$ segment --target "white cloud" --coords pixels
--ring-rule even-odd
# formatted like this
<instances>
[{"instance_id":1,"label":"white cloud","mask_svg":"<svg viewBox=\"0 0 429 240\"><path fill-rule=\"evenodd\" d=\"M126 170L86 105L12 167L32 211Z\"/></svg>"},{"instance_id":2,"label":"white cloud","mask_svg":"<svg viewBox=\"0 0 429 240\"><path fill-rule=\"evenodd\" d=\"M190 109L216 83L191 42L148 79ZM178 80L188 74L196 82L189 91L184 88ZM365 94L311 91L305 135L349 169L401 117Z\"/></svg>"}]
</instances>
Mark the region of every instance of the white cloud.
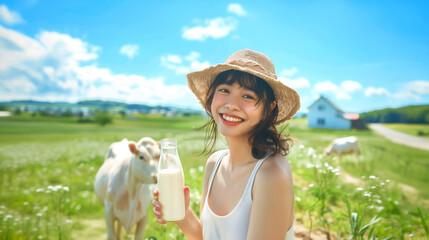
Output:
<instances>
[{"instance_id":1,"label":"white cloud","mask_svg":"<svg viewBox=\"0 0 429 240\"><path fill-rule=\"evenodd\" d=\"M200 53L196 52L195 53L194 51L189 54L190 55L185 56L185 59L188 61L192 61L197 59L201 56Z\"/></svg>"},{"instance_id":2,"label":"white cloud","mask_svg":"<svg viewBox=\"0 0 429 240\"><path fill-rule=\"evenodd\" d=\"M364 93L366 97L369 97L374 95L379 96L389 96L391 95L389 91L384 88L381 88L370 87L366 88Z\"/></svg>"},{"instance_id":3,"label":"white cloud","mask_svg":"<svg viewBox=\"0 0 429 240\"><path fill-rule=\"evenodd\" d=\"M315 88L316 91L321 93L328 92L335 92L339 91L339 87L333 83L329 81L324 81L326 82L320 82L316 83L314 88Z\"/></svg>"},{"instance_id":4,"label":"white cloud","mask_svg":"<svg viewBox=\"0 0 429 240\"><path fill-rule=\"evenodd\" d=\"M285 76L290 77L294 75L298 72L298 69L294 67L291 69L286 69L281 72L281 75Z\"/></svg>"},{"instance_id":5,"label":"white cloud","mask_svg":"<svg viewBox=\"0 0 429 240\"><path fill-rule=\"evenodd\" d=\"M6 5L2 4L1 6L0 4L0 20L9 25L19 24L20 23L24 23L24 21L19 14L19 13L12 11L9 10Z\"/></svg>"},{"instance_id":6,"label":"white cloud","mask_svg":"<svg viewBox=\"0 0 429 240\"><path fill-rule=\"evenodd\" d=\"M184 27L182 37L187 40L194 40L203 41L208 38L212 38L216 39L226 37L230 33L236 28L236 20L230 17L226 18L217 18L205 21L203 25L201 25L189 28L190 27Z\"/></svg>"},{"instance_id":7,"label":"white cloud","mask_svg":"<svg viewBox=\"0 0 429 240\"><path fill-rule=\"evenodd\" d=\"M197 71L202 70L210 66L209 62L205 61L206 62L200 62L197 60L195 60L191 62L191 68L193 71Z\"/></svg>"},{"instance_id":8,"label":"white cloud","mask_svg":"<svg viewBox=\"0 0 429 240\"><path fill-rule=\"evenodd\" d=\"M130 44L122 46L120 50L120 54L122 54L128 56L128 58L132 58L138 53L139 47L138 45L134 44Z\"/></svg>"},{"instance_id":9,"label":"white cloud","mask_svg":"<svg viewBox=\"0 0 429 240\"><path fill-rule=\"evenodd\" d=\"M407 91L414 93L423 95L424 94L429 94L429 81L418 80L416 81L410 82L406 84L405 89Z\"/></svg>"},{"instance_id":10,"label":"white cloud","mask_svg":"<svg viewBox=\"0 0 429 240\"><path fill-rule=\"evenodd\" d=\"M407 91L404 91L396 93L392 96L395 98L398 99L409 99L420 100L420 96L414 93Z\"/></svg>"},{"instance_id":11,"label":"white cloud","mask_svg":"<svg viewBox=\"0 0 429 240\"><path fill-rule=\"evenodd\" d=\"M198 106L197 102L186 85L166 85L164 77L148 78L143 76L126 74L116 74L105 68L97 67L95 61L98 57L99 48L83 41L65 34L43 31L33 39L13 30L7 29L0 25L0 56L9 56L6 58L0 57L0 100L9 100L28 99L48 101L75 101L89 99L116 100L134 103L157 104L166 104L180 106Z\"/></svg>"},{"instance_id":12,"label":"white cloud","mask_svg":"<svg viewBox=\"0 0 429 240\"><path fill-rule=\"evenodd\" d=\"M310 87L310 83L309 82L306 78L302 77L301 77L294 79L279 77L278 79L282 82L288 86L293 88L296 89L302 88L306 88Z\"/></svg>"},{"instance_id":13,"label":"white cloud","mask_svg":"<svg viewBox=\"0 0 429 240\"><path fill-rule=\"evenodd\" d=\"M183 57L178 55L170 54L166 56L161 56L161 65L175 71L176 74L186 74L192 71L198 71L206 68L210 66L209 61L205 61L201 62L197 59L201 57L200 53L194 51ZM183 58L187 61L185 62L182 61L182 57Z\"/></svg>"},{"instance_id":14,"label":"white cloud","mask_svg":"<svg viewBox=\"0 0 429 240\"><path fill-rule=\"evenodd\" d=\"M178 64L182 63L182 60L180 56L178 55L174 55L171 54L167 55L166 61L172 63Z\"/></svg>"},{"instance_id":15,"label":"white cloud","mask_svg":"<svg viewBox=\"0 0 429 240\"><path fill-rule=\"evenodd\" d=\"M405 84L404 85L401 89L402 90L398 92L393 95L394 98L399 99L410 99L419 100L421 99L421 95L429 95L429 81L417 80L415 81L409 82Z\"/></svg>"},{"instance_id":16,"label":"white cloud","mask_svg":"<svg viewBox=\"0 0 429 240\"><path fill-rule=\"evenodd\" d=\"M355 81L348 80L341 82L341 86L342 90L343 90L350 93L355 92L362 89L362 87L360 83Z\"/></svg>"},{"instance_id":17,"label":"white cloud","mask_svg":"<svg viewBox=\"0 0 429 240\"><path fill-rule=\"evenodd\" d=\"M244 16L248 14L246 12L240 4L233 3L228 5L227 10L228 12L236 14L240 16Z\"/></svg>"},{"instance_id":18,"label":"white cloud","mask_svg":"<svg viewBox=\"0 0 429 240\"><path fill-rule=\"evenodd\" d=\"M323 82L319 82L315 84L314 89L317 93L333 93L336 97L337 99L344 100L350 100L351 98L351 96L347 94L344 90L337 85L333 83L330 81L325 81Z\"/></svg>"}]
</instances>

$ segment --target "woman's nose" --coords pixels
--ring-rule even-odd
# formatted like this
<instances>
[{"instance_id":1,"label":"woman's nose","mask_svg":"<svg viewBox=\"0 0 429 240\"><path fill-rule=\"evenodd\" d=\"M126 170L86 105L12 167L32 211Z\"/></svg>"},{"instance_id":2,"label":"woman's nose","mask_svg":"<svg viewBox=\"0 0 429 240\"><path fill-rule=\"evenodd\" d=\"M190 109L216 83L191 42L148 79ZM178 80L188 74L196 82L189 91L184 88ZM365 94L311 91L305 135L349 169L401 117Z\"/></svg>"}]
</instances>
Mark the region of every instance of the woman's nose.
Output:
<instances>
[{"instance_id":1,"label":"woman's nose","mask_svg":"<svg viewBox=\"0 0 429 240\"><path fill-rule=\"evenodd\" d=\"M230 95L227 100L225 104L225 107L230 110L235 110L239 109L239 99L240 101L239 97L232 95Z\"/></svg>"}]
</instances>

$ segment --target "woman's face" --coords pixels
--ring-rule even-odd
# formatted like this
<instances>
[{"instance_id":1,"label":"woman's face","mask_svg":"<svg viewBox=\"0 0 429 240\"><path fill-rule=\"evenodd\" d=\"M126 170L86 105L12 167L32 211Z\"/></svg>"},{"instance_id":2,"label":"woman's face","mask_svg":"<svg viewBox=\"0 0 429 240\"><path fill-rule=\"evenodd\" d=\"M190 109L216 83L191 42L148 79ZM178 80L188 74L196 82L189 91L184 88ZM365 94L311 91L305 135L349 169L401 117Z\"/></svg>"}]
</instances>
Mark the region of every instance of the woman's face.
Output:
<instances>
[{"instance_id":1,"label":"woman's face","mask_svg":"<svg viewBox=\"0 0 429 240\"><path fill-rule=\"evenodd\" d=\"M220 132L226 137L242 137L247 138L251 130L259 123L262 118L263 110L263 105L262 101L258 102L258 97L255 92L242 86L237 81L230 85L221 83L215 90L211 106L211 111L213 118L217 125Z\"/></svg>"}]
</instances>

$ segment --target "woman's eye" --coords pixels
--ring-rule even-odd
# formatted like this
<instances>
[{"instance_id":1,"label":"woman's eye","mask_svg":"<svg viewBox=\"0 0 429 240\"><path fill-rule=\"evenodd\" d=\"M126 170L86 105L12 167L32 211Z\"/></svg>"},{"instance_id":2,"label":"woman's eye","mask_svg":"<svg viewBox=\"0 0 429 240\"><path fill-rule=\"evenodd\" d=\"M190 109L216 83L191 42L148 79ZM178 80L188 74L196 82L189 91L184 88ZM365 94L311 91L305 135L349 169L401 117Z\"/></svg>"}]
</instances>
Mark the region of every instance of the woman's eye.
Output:
<instances>
[{"instance_id":1,"label":"woman's eye","mask_svg":"<svg viewBox=\"0 0 429 240\"><path fill-rule=\"evenodd\" d=\"M228 93L230 92L226 89L222 89L224 88L220 89L219 90L219 91L224 93Z\"/></svg>"},{"instance_id":2,"label":"woman's eye","mask_svg":"<svg viewBox=\"0 0 429 240\"><path fill-rule=\"evenodd\" d=\"M250 95L245 95L242 97L249 99L254 99L256 98Z\"/></svg>"}]
</instances>

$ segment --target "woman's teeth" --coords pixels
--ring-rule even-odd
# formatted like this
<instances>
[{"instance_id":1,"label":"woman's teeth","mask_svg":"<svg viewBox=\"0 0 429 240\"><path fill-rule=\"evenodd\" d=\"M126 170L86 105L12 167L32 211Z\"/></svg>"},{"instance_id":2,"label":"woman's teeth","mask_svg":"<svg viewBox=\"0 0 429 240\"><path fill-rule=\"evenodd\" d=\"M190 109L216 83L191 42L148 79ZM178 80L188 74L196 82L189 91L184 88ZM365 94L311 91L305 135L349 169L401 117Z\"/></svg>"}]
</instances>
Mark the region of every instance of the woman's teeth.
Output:
<instances>
[{"instance_id":1,"label":"woman's teeth","mask_svg":"<svg viewBox=\"0 0 429 240\"><path fill-rule=\"evenodd\" d=\"M229 116L227 116L223 114L222 115L221 114L222 118L230 122L242 122L243 120L243 119L235 117Z\"/></svg>"}]
</instances>

